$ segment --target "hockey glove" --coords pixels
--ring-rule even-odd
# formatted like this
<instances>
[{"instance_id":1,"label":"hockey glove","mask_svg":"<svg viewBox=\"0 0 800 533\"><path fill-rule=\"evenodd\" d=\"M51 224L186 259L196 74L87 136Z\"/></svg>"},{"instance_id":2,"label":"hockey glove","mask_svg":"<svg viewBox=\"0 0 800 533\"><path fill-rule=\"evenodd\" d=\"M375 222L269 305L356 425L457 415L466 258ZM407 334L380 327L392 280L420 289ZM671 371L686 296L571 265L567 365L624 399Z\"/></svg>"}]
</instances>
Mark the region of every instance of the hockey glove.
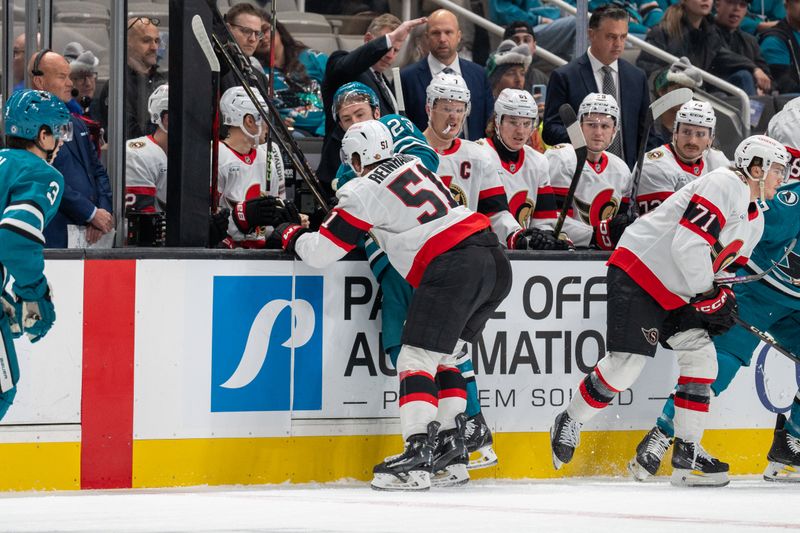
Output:
<instances>
[{"instance_id":1,"label":"hockey glove","mask_svg":"<svg viewBox=\"0 0 800 533\"><path fill-rule=\"evenodd\" d=\"M285 223L275 227L275 233L280 236L282 248L287 252L292 253L294 252L296 240L304 233L308 232L308 229L304 228L298 224Z\"/></svg>"},{"instance_id":2,"label":"hockey glove","mask_svg":"<svg viewBox=\"0 0 800 533\"><path fill-rule=\"evenodd\" d=\"M237 227L241 232L246 234L251 232L254 228L262 226L276 226L282 223L292 221L291 216L284 203L281 199L270 196L264 196L238 203L235 207L233 219ZM296 212L296 208L293 206L295 214L299 220L299 216Z\"/></svg>"},{"instance_id":3,"label":"hockey glove","mask_svg":"<svg viewBox=\"0 0 800 533\"><path fill-rule=\"evenodd\" d=\"M226 208L222 208L216 213L209 216L209 247L212 248L216 247L227 235L228 227L228 223L230 216L230 209Z\"/></svg>"},{"instance_id":4,"label":"hockey glove","mask_svg":"<svg viewBox=\"0 0 800 533\"><path fill-rule=\"evenodd\" d=\"M596 246L603 250L614 250L626 228L635 221L635 217L632 217L625 213L620 213L609 219L602 220L596 228L594 238Z\"/></svg>"},{"instance_id":5,"label":"hockey glove","mask_svg":"<svg viewBox=\"0 0 800 533\"><path fill-rule=\"evenodd\" d=\"M520 250L524 249L539 250L569 250L569 242L556 237L552 230L544 230L537 228L526 228L518 231L509 236L507 240L508 248Z\"/></svg>"},{"instance_id":6,"label":"hockey glove","mask_svg":"<svg viewBox=\"0 0 800 533\"><path fill-rule=\"evenodd\" d=\"M720 335L728 331L734 324L734 315L737 313L738 309L734 293L730 286L724 285L720 285L704 294L698 295L691 299L690 303L701 316L706 325L710 335Z\"/></svg>"},{"instance_id":7,"label":"hockey glove","mask_svg":"<svg viewBox=\"0 0 800 533\"><path fill-rule=\"evenodd\" d=\"M51 293L49 285L44 277L33 287L13 287L17 297L17 301L21 306L21 313L18 317L24 331L33 344L45 336L52 326L56 318L54 306L51 299Z\"/></svg>"},{"instance_id":8,"label":"hockey glove","mask_svg":"<svg viewBox=\"0 0 800 533\"><path fill-rule=\"evenodd\" d=\"M318 231L324 221L328 217L328 212L322 208L317 208L309 217L309 229L312 231Z\"/></svg>"},{"instance_id":9,"label":"hockey glove","mask_svg":"<svg viewBox=\"0 0 800 533\"><path fill-rule=\"evenodd\" d=\"M2 304L2 309L14 339L21 337L23 330L18 318L22 316L22 307L20 303L14 300L14 299L7 291L3 291L0 295L0 300Z\"/></svg>"}]
</instances>

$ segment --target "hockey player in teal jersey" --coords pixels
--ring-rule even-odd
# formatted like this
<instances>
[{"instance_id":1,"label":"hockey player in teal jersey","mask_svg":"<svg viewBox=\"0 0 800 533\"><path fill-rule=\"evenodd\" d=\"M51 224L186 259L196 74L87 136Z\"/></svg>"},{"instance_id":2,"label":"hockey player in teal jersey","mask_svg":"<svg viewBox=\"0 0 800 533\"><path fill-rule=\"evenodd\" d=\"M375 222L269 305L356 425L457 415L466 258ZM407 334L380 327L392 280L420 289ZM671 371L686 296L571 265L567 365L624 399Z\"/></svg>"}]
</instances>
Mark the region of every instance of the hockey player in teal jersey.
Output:
<instances>
[{"instance_id":1,"label":"hockey player in teal jersey","mask_svg":"<svg viewBox=\"0 0 800 533\"><path fill-rule=\"evenodd\" d=\"M796 354L800 352L800 288L791 281L800 278L800 244L796 244L793 250L784 261L759 281L733 285L739 314L743 320L761 330L770 333L778 343ZM780 189L773 199L766 202L764 233L746 265L736 273L740 275L761 273L782 258L793 239L800 237L800 182L794 181ZM784 414L778 414L773 443L768 455L769 464L763 476L768 481L800 482L800 390L793 400L788 421ZM735 326L726 333L713 339L717 353L718 373L711 387L715 395L719 396L729 385L742 366L748 366L760 340L740 326ZM657 473L662 459L673 440L674 395L670 395L655 426L651 429L637 447L636 456L629 462L629 470L636 479L642 481Z\"/></svg>"},{"instance_id":2,"label":"hockey player in teal jersey","mask_svg":"<svg viewBox=\"0 0 800 533\"><path fill-rule=\"evenodd\" d=\"M378 98L370 88L359 82L351 82L338 89L333 100L333 116L345 131L353 124L376 118L388 127L394 141L395 153L403 153L418 157L426 168L436 173L439 166L439 157L418 128L405 117L393 114L380 117ZM392 266L385 255L374 241L368 238L364 247L371 269L381 288L382 296L382 346L395 366L401 346L401 335L413 291L412 287ZM498 461L491 447L492 440L491 433L482 416L471 358L464 354L458 361L458 368L467 381L467 445L470 452L481 450L480 458L470 461L470 468L491 466ZM333 183L337 189L355 176L351 168L343 164L339 169Z\"/></svg>"},{"instance_id":3,"label":"hockey player in teal jersey","mask_svg":"<svg viewBox=\"0 0 800 533\"><path fill-rule=\"evenodd\" d=\"M0 419L8 411L16 394L16 385L19 379L19 367L13 341L24 333L35 343L47 333L55 320L55 313L47 280L44 275L43 249L45 242L43 231L58 210L64 186L62 175L50 165L62 142L70 140L72 132L67 107L56 97L47 91L21 90L11 96L6 105L4 116L8 148L0 150L0 267L2 310L0 316ZM12 277L14 297L4 289Z\"/></svg>"}]
</instances>

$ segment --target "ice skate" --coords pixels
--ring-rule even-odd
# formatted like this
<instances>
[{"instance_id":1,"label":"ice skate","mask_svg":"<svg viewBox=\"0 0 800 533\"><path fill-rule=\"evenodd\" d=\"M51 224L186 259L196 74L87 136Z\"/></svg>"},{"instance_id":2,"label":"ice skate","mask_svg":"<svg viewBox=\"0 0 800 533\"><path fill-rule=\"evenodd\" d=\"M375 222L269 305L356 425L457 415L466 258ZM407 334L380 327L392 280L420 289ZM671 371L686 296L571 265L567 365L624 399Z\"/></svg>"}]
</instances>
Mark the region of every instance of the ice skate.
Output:
<instances>
[{"instance_id":1,"label":"ice skate","mask_svg":"<svg viewBox=\"0 0 800 533\"><path fill-rule=\"evenodd\" d=\"M466 484L469 480L467 465L469 461L464 435L467 420L466 415L462 413L456 417L456 427L439 433L433 459L433 476L430 483L434 487L448 487Z\"/></svg>"},{"instance_id":2,"label":"ice skate","mask_svg":"<svg viewBox=\"0 0 800 533\"><path fill-rule=\"evenodd\" d=\"M400 454L386 458L383 462L375 466L373 470L374 476L370 486L376 490L399 491L413 491L428 490L431 486L431 476L436 435L440 423L433 421L428 424L428 433L412 435L408 438L404 452Z\"/></svg>"},{"instance_id":3,"label":"ice skate","mask_svg":"<svg viewBox=\"0 0 800 533\"><path fill-rule=\"evenodd\" d=\"M628 470L636 481L645 481L650 477L656 475L664 456L672 443L672 439L666 435L657 426L652 428L638 445L636 451L636 455L628 464Z\"/></svg>"},{"instance_id":4,"label":"ice skate","mask_svg":"<svg viewBox=\"0 0 800 533\"><path fill-rule=\"evenodd\" d=\"M800 439L794 437L787 432L785 428L786 417L782 414L778 414L772 445L767 456L769 463L763 475L765 480L776 482L800 482Z\"/></svg>"},{"instance_id":5,"label":"ice skate","mask_svg":"<svg viewBox=\"0 0 800 533\"><path fill-rule=\"evenodd\" d=\"M720 487L727 485L729 481L728 475L729 465L711 456L699 443L684 441L679 438L675 438L672 460L673 472L670 482L675 486L693 487L697 486Z\"/></svg>"},{"instance_id":6,"label":"ice skate","mask_svg":"<svg viewBox=\"0 0 800 533\"><path fill-rule=\"evenodd\" d=\"M484 468L496 465L499 462L497 456L493 449L493 440L491 431L486 423L481 412L466 420L465 437L465 441L470 460L467 469L477 469Z\"/></svg>"},{"instance_id":7,"label":"ice skate","mask_svg":"<svg viewBox=\"0 0 800 533\"><path fill-rule=\"evenodd\" d=\"M550 432L553 463L556 470L560 469L562 465L570 462L573 456L574 452L580 441L580 432L582 424L570 418L566 411L562 411L556 418Z\"/></svg>"}]
</instances>

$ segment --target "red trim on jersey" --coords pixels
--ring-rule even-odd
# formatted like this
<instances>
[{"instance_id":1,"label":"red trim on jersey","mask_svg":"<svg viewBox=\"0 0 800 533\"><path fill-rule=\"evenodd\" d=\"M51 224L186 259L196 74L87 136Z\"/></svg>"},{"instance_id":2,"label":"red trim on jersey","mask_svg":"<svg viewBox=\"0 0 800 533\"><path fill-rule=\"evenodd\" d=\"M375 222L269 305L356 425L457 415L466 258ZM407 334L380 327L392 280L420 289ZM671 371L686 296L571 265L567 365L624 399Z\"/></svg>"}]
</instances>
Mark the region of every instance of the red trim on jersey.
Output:
<instances>
[{"instance_id":1,"label":"red trim on jersey","mask_svg":"<svg viewBox=\"0 0 800 533\"><path fill-rule=\"evenodd\" d=\"M424 371L414 371L410 370L408 371L404 371L400 372L399 376L399 380L403 380L412 376L421 376L430 380L435 381L432 375Z\"/></svg>"},{"instance_id":2,"label":"red trim on jersey","mask_svg":"<svg viewBox=\"0 0 800 533\"><path fill-rule=\"evenodd\" d=\"M355 245L346 242L340 239L335 235L327 228L322 225L319 230L321 235L329 240L337 246L348 252L355 248Z\"/></svg>"},{"instance_id":3,"label":"red trim on jersey","mask_svg":"<svg viewBox=\"0 0 800 533\"><path fill-rule=\"evenodd\" d=\"M755 202L751 202L748 207L748 220L751 221L757 218L759 213L759 210Z\"/></svg>"},{"instance_id":4,"label":"red trim on jersey","mask_svg":"<svg viewBox=\"0 0 800 533\"><path fill-rule=\"evenodd\" d=\"M745 267L749 260L749 257L743 256L738 256L732 263L738 267Z\"/></svg>"},{"instance_id":5,"label":"red trim on jersey","mask_svg":"<svg viewBox=\"0 0 800 533\"><path fill-rule=\"evenodd\" d=\"M598 409L602 409L607 407L608 403L599 402L591 396L587 389L585 384L585 380L581 380L579 387L579 391L584 400L592 407Z\"/></svg>"},{"instance_id":6,"label":"red trim on jersey","mask_svg":"<svg viewBox=\"0 0 800 533\"><path fill-rule=\"evenodd\" d=\"M126 192L138 195L156 197L157 187L136 186L130 186L126 188Z\"/></svg>"},{"instance_id":7,"label":"red trim on jersey","mask_svg":"<svg viewBox=\"0 0 800 533\"><path fill-rule=\"evenodd\" d=\"M568 194L569 188L567 187L557 187L553 186L552 189L555 196L558 202L562 202L562 205ZM573 208L574 207L570 206L567 211L567 217L573 217L574 215ZM560 208L558 211L560 212Z\"/></svg>"},{"instance_id":8,"label":"red trim on jersey","mask_svg":"<svg viewBox=\"0 0 800 533\"><path fill-rule=\"evenodd\" d=\"M675 396L674 400L674 404L676 408L681 408L694 411L701 412L709 412L710 405L705 403L696 402L688 400Z\"/></svg>"},{"instance_id":9,"label":"red trim on jersey","mask_svg":"<svg viewBox=\"0 0 800 533\"><path fill-rule=\"evenodd\" d=\"M501 184L500 186L488 189L481 190L479 193L479 200L483 200L487 198L496 196L500 195L505 196L506 192L504 187Z\"/></svg>"},{"instance_id":10,"label":"red trim on jersey","mask_svg":"<svg viewBox=\"0 0 800 533\"><path fill-rule=\"evenodd\" d=\"M440 178L446 187L449 189L453 179L453 176L449 176L441 175Z\"/></svg>"},{"instance_id":11,"label":"red trim on jersey","mask_svg":"<svg viewBox=\"0 0 800 533\"><path fill-rule=\"evenodd\" d=\"M596 366L594 370L596 375L601 382L602 382L605 387L617 393L622 392L618 389L617 389L608 383L607 381L602 375L600 371L599 367Z\"/></svg>"},{"instance_id":12,"label":"red trim on jersey","mask_svg":"<svg viewBox=\"0 0 800 533\"><path fill-rule=\"evenodd\" d=\"M693 163L684 163L679 157L675 151L670 142L669 144L664 145L672 154L676 162L680 167L683 170L687 173L697 177L701 176L704 166L704 161L702 157L697 162Z\"/></svg>"},{"instance_id":13,"label":"red trim on jersey","mask_svg":"<svg viewBox=\"0 0 800 533\"><path fill-rule=\"evenodd\" d=\"M337 213L344 221L362 231L366 232L370 230L373 225L367 222L360 219L348 212L339 208L334 209Z\"/></svg>"},{"instance_id":14,"label":"red trim on jersey","mask_svg":"<svg viewBox=\"0 0 800 533\"><path fill-rule=\"evenodd\" d=\"M735 257L744 246L744 241L737 239L719 251L712 263L712 268L715 273L721 270L726 270L736 261ZM733 257L735 258L729 262L728 260ZM714 253L716 250L712 250Z\"/></svg>"},{"instance_id":15,"label":"red trim on jersey","mask_svg":"<svg viewBox=\"0 0 800 533\"><path fill-rule=\"evenodd\" d=\"M157 145L157 143L152 134L150 135L146 135L146 138L153 142L153 143Z\"/></svg>"},{"instance_id":16,"label":"red trim on jersey","mask_svg":"<svg viewBox=\"0 0 800 533\"><path fill-rule=\"evenodd\" d=\"M473 213L466 218L430 237L421 248L414 258L413 262L406 279L414 288L418 286L429 263L439 255L447 251L468 237L491 226L487 216L477 213Z\"/></svg>"},{"instance_id":17,"label":"red trim on jersey","mask_svg":"<svg viewBox=\"0 0 800 533\"><path fill-rule=\"evenodd\" d=\"M657 192L645 194L639 194L637 201L640 203L645 201L649 211L662 203L674 193L673 191L663 191L661 192ZM658 201L659 203L651 207L649 203L654 201Z\"/></svg>"},{"instance_id":18,"label":"red trim on jersey","mask_svg":"<svg viewBox=\"0 0 800 533\"><path fill-rule=\"evenodd\" d=\"M608 165L609 159L605 153L606 152L602 152L597 162L591 162L587 159L585 163L587 165L598 175L603 173L606 169Z\"/></svg>"},{"instance_id":19,"label":"red trim on jersey","mask_svg":"<svg viewBox=\"0 0 800 533\"><path fill-rule=\"evenodd\" d=\"M466 399L467 395L465 389L451 388L447 389L443 389L438 391L438 397L440 400L444 398L459 398Z\"/></svg>"},{"instance_id":20,"label":"red trim on jersey","mask_svg":"<svg viewBox=\"0 0 800 533\"><path fill-rule=\"evenodd\" d=\"M443 155L450 155L458 151L461 145L461 139L456 138L451 146L443 151L435 150L438 154Z\"/></svg>"},{"instance_id":21,"label":"red trim on jersey","mask_svg":"<svg viewBox=\"0 0 800 533\"><path fill-rule=\"evenodd\" d=\"M609 188L601 191L595 196L590 205L589 220L592 226L597 227L601 221L606 219L600 216L605 209L604 208L613 204L614 188Z\"/></svg>"},{"instance_id":22,"label":"red trim on jersey","mask_svg":"<svg viewBox=\"0 0 800 533\"><path fill-rule=\"evenodd\" d=\"M438 365L437 368L437 374L443 372L456 372L460 373L460 371L457 367L453 366Z\"/></svg>"},{"instance_id":23,"label":"red trim on jersey","mask_svg":"<svg viewBox=\"0 0 800 533\"><path fill-rule=\"evenodd\" d=\"M412 393L410 394L402 395L399 400L399 406L402 407L408 403L413 402L420 401L428 403L438 408L438 399L437 397L427 393Z\"/></svg>"},{"instance_id":24,"label":"red trim on jersey","mask_svg":"<svg viewBox=\"0 0 800 533\"><path fill-rule=\"evenodd\" d=\"M524 163L525 157L525 152L524 147L518 151L518 160L509 162L504 161L500 157L501 164L505 170L513 174L519 171L522 167ZM497 151L495 146L491 139L487 139L488 144ZM514 167L513 171L511 168L512 164Z\"/></svg>"},{"instance_id":25,"label":"red trim on jersey","mask_svg":"<svg viewBox=\"0 0 800 533\"><path fill-rule=\"evenodd\" d=\"M527 190L523 190L518 192L513 195L509 202L509 210L515 219L519 220L520 209L524 204L527 199Z\"/></svg>"},{"instance_id":26,"label":"red trim on jersey","mask_svg":"<svg viewBox=\"0 0 800 533\"><path fill-rule=\"evenodd\" d=\"M707 384L711 384L716 380L712 378L702 378L686 376L679 376L678 385L681 385L691 383Z\"/></svg>"},{"instance_id":27,"label":"red trim on jersey","mask_svg":"<svg viewBox=\"0 0 800 533\"><path fill-rule=\"evenodd\" d=\"M248 165L254 164L257 154L257 149L255 148L251 149L251 151L245 154L240 153L226 144L226 145L234 155L240 159L244 163Z\"/></svg>"},{"instance_id":28,"label":"red trim on jersey","mask_svg":"<svg viewBox=\"0 0 800 533\"><path fill-rule=\"evenodd\" d=\"M789 146L785 145L785 147L789 153L792 158L800 158L800 150L797 149Z\"/></svg>"},{"instance_id":29,"label":"red trim on jersey","mask_svg":"<svg viewBox=\"0 0 800 533\"><path fill-rule=\"evenodd\" d=\"M669 291L652 271L631 251L625 248L618 247L608 260L607 265L614 265L620 268L624 271L642 288L662 306L666 310L672 310L684 306L687 302L683 298Z\"/></svg>"},{"instance_id":30,"label":"red trim on jersey","mask_svg":"<svg viewBox=\"0 0 800 533\"><path fill-rule=\"evenodd\" d=\"M250 186L247 190L245 194L245 200L249 200L261 197L261 190L260 185L256 183Z\"/></svg>"},{"instance_id":31,"label":"red trim on jersey","mask_svg":"<svg viewBox=\"0 0 800 533\"><path fill-rule=\"evenodd\" d=\"M694 203L703 206L712 214L716 216L716 219L719 223L719 232L725 226L726 220L719 209L712 202L697 194L694 194L689 203ZM693 232L705 240L712 246L717 242L718 238L696 224L687 219L685 213L679 221L679 224Z\"/></svg>"}]
</instances>

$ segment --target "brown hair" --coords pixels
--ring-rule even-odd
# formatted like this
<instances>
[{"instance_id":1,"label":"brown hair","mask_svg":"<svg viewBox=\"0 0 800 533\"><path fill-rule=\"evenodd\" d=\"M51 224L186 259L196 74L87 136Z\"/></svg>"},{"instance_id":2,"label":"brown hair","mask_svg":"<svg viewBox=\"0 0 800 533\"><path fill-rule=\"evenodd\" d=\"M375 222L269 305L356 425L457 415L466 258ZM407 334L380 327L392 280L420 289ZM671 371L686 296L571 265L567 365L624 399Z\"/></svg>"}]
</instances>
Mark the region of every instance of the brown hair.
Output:
<instances>
[{"instance_id":1,"label":"brown hair","mask_svg":"<svg viewBox=\"0 0 800 533\"><path fill-rule=\"evenodd\" d=\"M377 17L372 21L367 29L367 33L373 34L373 36L385 28L389 28L391 32L401 25L402 22L394 14L387 13Z\"/></svg>"},{"instance_id":2,"label":"brown hair","mask_svg":"<svg viewBox=\"0 0 800 533\"><path fill-rule=\"evenodd\" d=\"M660 24L671 38L676 39L682 39L683 37L682 23L685 13L685 9L683 3L679 2L668 7L664 14Z\"/></svg>"},{"instance_id":3,"label":"brown hair","mask_svg":"<svg viewBox=\"0 0 800 533\"><path fill-rule=\"evenodd\" d=\"M263 20L263 12L254 6L248 3L240 3L231 7L224 16L225 23L232 23L239 15L244 14L253 15Z\"/></svg>"},{"instance_id":4,"label":"brown hair","mask_svg":"<svg viewBox=\"0 0 800 533\"><path fill-rule=\"evenodd\" d=\"M301 52L309 47L302 42L294 39L286 27L278 19L276 24L272 24L271 17L267 14L263 12L262 17L270 26L274 26L280 37L284 50L283 54L284 56L283 70L287 78L302 84L310 83L310 79L303 63L298 59ZM269 66L269 57L266 57L265 67Z\"/></svg>"}]
</instances>

